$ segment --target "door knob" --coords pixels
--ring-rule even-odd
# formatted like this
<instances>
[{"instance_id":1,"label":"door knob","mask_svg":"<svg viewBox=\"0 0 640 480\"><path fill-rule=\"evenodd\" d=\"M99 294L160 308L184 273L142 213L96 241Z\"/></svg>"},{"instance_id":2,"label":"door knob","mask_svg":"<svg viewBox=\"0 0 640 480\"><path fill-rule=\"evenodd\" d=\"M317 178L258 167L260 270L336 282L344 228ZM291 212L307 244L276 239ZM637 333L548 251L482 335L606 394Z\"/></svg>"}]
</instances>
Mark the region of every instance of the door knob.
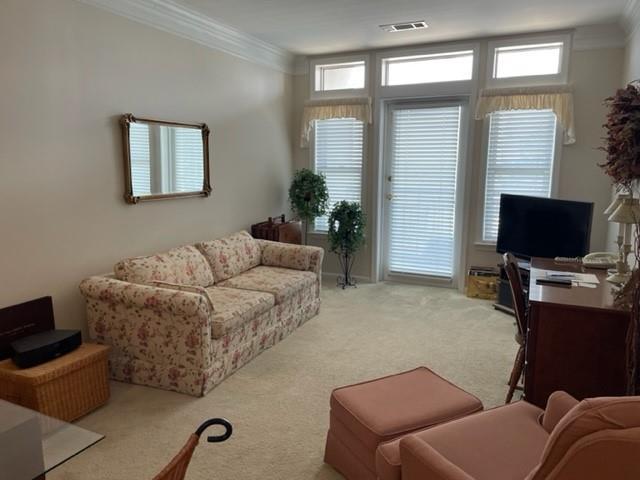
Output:
<instances>
[{"instance_id":1,"label":"door knob","mask_svg":"<svg viewBox=\"0 0 640 480\"><path fill-rule=\"evenodd\" d=\"M387 200L391 201L394 197L395 196L391 193L388 193L386 196Z\"/></svg>"}]
</instances>

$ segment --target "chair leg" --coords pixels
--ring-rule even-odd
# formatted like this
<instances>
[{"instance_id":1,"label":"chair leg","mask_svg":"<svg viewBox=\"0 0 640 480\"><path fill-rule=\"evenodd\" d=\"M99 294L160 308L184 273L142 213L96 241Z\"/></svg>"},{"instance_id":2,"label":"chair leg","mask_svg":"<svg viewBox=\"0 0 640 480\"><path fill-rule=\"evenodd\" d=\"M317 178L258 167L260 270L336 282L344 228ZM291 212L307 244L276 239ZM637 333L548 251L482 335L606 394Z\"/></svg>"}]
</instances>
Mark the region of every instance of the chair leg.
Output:
<instances>
[{"instance_id":1,"label":"chair leg","mask_svg":"<svg viewBox=\"0 0 640 480\"><path fill-rule=\"evenodd\" d=\"M509 382L509 387L505 402L507 404L511 402L513 397L514 392L516 389L523 372L525 360L525 348L521 345L518 350L514 363Z\"/></svg>"}]
</instances>

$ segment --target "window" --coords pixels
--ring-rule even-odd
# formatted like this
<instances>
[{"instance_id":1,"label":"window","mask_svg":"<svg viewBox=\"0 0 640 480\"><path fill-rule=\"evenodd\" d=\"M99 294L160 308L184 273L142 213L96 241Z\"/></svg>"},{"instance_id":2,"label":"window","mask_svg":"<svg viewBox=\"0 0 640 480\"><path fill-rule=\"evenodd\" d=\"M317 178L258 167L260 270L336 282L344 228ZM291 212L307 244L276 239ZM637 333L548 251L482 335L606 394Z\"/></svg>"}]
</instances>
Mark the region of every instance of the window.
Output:
<instances>
[{"instance_id":1,"label":"window","mask_svg":"<svg viewBox=\"0 0 640 480\"><path fill-rule=\"evenodd\" d=\"M571 38L571 34L559 34L490 41L488 45L487 87L523 87L540 85L563 84L568 83L568 72Z\"/></svg>"},{"instance_id":2,"label":"window","mask_svg":"<svg viewBox=\"0 0 640 480\"><path fill-rule=\"evenodd\" d=\"M500 194L505 193L544 197L550 197L551 193L557 126L555 114L549 110L516 110L495 112L491 115L488 138L487 161L484 205L483 234L482 241L494 243L497 239L499 216Z\"/></svg>"},{"instance_id":3,"label":"window","mask_svg":"<svg viewBox=\"0 0 640 480\"><path fill-rule=\"evenodd\" d=\"M473 75L473 50L455 52L388 58L382 60L382 86L390 86L460 81L471 80Z\"/></svg>"},{"instance_id":4,"label":"window","mask_svg":"<svg viewBox=\"0 0 640 480\"><path fill-rule=\"evenodd\" d=\"M561 61L563 46L563 42L555 42L546 44L500 47L495 49L494 69L493 78L507 78L546 75L555 75L561 72Z\"/></svg>"},{"instance_id":5,"label":"window","mask_svg":"<svg viewBox=\"0 0 640 480\"><path fill-rule=\"evenodd\" d=\"M361 89L365 89L365 72L366 68L365 61L358 61L342 63L315 65L315 91L329 91L338 90Z\"/></svg>"},{"instance_id":6,"label":"window","mask_svg":"<svg viewBox=\"0 0 640 480\"><path fill-rule=\"evenodd\" d=\"M315 172L325 174L329 193L328 211L330 211L337 202L344 200L355 202L361 202L364 127L361 121L347 118L343 119L317 120L314 127L315 135L314 148ZM315 219L315 231L328 231L328 214Z\"/></svg>"}]
</instances>

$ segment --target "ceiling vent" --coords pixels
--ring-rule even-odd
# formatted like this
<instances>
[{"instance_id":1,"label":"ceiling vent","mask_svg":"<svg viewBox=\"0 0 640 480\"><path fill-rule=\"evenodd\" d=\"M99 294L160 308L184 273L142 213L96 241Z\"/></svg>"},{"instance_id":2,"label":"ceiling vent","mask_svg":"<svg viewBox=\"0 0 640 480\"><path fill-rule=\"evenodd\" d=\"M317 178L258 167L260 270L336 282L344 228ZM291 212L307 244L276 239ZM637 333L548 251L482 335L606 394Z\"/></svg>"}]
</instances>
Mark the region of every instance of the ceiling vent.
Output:
<instances>
[{"instance_id":1,"label":"ceiling vent","mask_svg":"<svg viewBox=\"0 0 640 480\"><path fill-rule=\"evenodd\" d=\"M427 22L423 21L412 21L410 22L406 22L398 23L394 24L380 25L380 28L387 32L391 33L396 32L419 30L428 28Z\"/></svg>"}]
</instances>

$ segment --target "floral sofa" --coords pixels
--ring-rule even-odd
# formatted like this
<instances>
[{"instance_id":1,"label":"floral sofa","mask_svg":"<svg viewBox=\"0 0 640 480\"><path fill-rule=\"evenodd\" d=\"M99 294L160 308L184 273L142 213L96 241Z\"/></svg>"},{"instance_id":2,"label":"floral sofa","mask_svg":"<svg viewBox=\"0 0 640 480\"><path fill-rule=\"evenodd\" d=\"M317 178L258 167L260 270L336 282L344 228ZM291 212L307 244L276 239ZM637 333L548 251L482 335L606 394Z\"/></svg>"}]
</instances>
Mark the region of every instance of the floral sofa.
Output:
<instances>
[{"instance_id":1,"label":"floral sofa","mask_svg":"<svg viewBox=\"0 0 640 480\"><path fill-rule=\"evenodd\" d=\"M177 248L160 254L123 260L116 264L113 275L91 277L81 282L80 289L86 300L89 335L95 342L111 345L110 368L112 379L167 389L198 396L204 395L240 367L282 339L319 311L321 268L324 253L321 248L286 244L254 239L245 231L228 237Z\"/></svg>"}]
</instances>

